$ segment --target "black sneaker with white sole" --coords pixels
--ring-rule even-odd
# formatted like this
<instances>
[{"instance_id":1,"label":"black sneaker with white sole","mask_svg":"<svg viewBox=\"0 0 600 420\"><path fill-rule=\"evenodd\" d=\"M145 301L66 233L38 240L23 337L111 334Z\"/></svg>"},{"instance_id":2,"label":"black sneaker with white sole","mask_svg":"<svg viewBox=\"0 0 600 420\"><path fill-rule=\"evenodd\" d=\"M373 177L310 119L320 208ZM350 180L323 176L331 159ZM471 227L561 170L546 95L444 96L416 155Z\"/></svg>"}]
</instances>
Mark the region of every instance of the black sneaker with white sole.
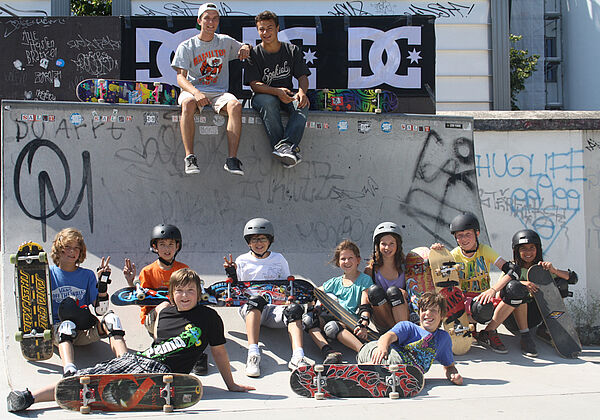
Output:
<instances>
[{"instance_id":1,"label":"black sneaker with white sole","mask_svg":"<svg viewBox=\"0 0 600 420\"><path fill-rule=\"evenodd\" d=\"M244 172L241 167L242 166L242 162L236 157L228 157L224 165L224 169L228 172L234 174L243 176Z\"/></svg>"},{"instance_id":2,"label":"black sneaker with white sole","mask_svg":"<svg viewBox=\"0 0 600 420\"><path fill-rule=\"evenodd\" d=\"M34 402L34 398L31 393L27 388L25 391L11 391L7 397L7 410L10 412L15 412L24 410L31 406Z\"/></svg>"}]
</instances>

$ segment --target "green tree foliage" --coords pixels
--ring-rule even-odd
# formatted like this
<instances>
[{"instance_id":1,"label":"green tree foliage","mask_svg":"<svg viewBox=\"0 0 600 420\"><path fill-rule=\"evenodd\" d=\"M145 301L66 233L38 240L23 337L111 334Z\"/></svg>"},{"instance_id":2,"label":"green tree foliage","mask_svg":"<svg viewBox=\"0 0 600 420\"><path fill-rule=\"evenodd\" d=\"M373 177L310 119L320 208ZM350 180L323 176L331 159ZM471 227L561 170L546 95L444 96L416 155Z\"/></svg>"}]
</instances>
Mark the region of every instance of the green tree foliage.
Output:
<instances>
[{"instance_id":1,"label":"green tree foliage","mask_svg":"<svg viewBox=\"0 0 600 420\"><path fill-rule=\"evenodd\" d=\"M73 16L110 16L112 13L112 0L71 0L71 12Z\"/></svg>"},{"instance_id":2,"label":"green tree foliage","mask_svg":"<svg viewBox=\"0 0 600 420\"><path fill-rule=\"evenodd\" d=\"M517 94L525 88L524 84L525 80L531 76L535 70L540 56L537 53L530 56L528 50L524 50L516 48L516 43L522 39L522 35L516 35L510 34L509 36L511 44L513 44L510 49L510 66L511 104L512 110L519 110L517 103Z\"/></svg>"}]
</instances>

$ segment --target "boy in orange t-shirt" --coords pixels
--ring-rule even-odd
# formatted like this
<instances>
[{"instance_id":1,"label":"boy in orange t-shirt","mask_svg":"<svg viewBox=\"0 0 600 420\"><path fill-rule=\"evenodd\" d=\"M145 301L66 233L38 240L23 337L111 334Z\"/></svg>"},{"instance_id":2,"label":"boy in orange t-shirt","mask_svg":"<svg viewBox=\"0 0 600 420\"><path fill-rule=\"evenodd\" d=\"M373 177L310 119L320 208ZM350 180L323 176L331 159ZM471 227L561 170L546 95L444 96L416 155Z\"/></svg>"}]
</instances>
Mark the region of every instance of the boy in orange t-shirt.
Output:
<instances>
[{"instance_id":1,"label":"boy in orange t-shirt","mask_svg":"<svg viewBox=\"0 0 600 420\"><path fill-rule=\"evenodd\" d=\"M154 226L150 243L152 251L158 255L158 259L152 263L141 269L139 276L140 287L152 289L168 288L171 275L176 271L183 268L189 268L186 264L176 261L175 258L182 246L182 238L180 230L175 225L165 224ZM151 306L142 306L140 315L141 319L141 323L145 326L151 336L154 334L156 319L158 311L170 303L165 302L160 305L155 307ZM134 287L135 271L135 265L128 259L125 260L124 274L129 286ZM203 354L192 370L193 373L200 374L205 374L207 371L207 355Z\"/></svg>"}]
</instances>

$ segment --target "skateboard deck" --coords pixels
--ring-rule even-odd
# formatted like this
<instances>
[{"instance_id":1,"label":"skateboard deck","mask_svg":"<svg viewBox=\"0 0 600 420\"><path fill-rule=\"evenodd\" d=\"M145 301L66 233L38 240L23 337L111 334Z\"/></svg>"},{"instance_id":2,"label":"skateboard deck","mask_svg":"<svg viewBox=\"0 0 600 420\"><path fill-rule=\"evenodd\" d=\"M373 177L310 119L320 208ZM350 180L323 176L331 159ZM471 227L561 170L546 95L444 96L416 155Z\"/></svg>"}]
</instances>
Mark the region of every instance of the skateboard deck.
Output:
<instances>
[{"instance_id":1,"label":"skateboard deck","mask_svg":"<svg viewBox=\"0 0 600 420\"><path fill-rule=\"evenodd\" d=\"M79 411L85 414L96 411L162 410L167 412L192 406L202 398L203 389L200 380L195 376L184 374L109 374L105 375L93 375L75 376L63 379L57 384L55 391L55 398L58 405L65 409Z\"/></svg>"},{"instance_id":2,"label":"skateboard deck","mask_svg":"<svg viewBox=\"0 0 600 420\"><path fill-rule=\"evenodd\" d=\"M315 298L319 300L324 308L337 320L343 323L350 331L354 331L359 319L357 315L351 313L347 310L332 297L327 293L321 289L315 287L314 292ZM368 328L367 335L367 341L376 341L381 335L370 328Z\"/></svg>"},{"instance_id":3,"label":"skateboard deck","mask_svg":"<svg viewBox=\"0 0 600 420\"><path fill-rule=\"evenodd\" d=\"M394 92L378 89L320 89L316 90L309 90L308 95L311 110L326 111L356 112L373 113L389 113L400 112L399 107L399 101L397 96Z\"/></svg>"},{"instance_id":4,"label":"skateboard deck","mask_svg":"<svg viewBox=\"0 0 600 420\"><path fill-rule=\"evenodd\" d=\"M96 79L87 79L80 82L76 89L76 94L79 100L85 102L144 104L177 105L177 100L179 88L173 85L157 82L145 82L118 80Z\"/></svg>"},{"instance_id":5,"label":"skateboard deck","mask_svg":"<svg viewBox=\"0 0 600 420\"><path fill-rule=\"evenodd\" d=\"M429 262L433 278L433 282L436 290L445 297L447 304L447 314L442 323L444 329L449 333L452 340L452 350L455 355L462 355L468 352L474 339L472 332L474 329L469 323L465 305L465 297L459 286L459 273L458 275L459 264L454 261L454 259L448 250L444 248L440 250L431 249L429 255Z\"/></svg>"},{"instance_id":6,"label":"skateboard deck","mask_svg":"<svg viewBox=\"0 0 600 420\"><path fill-rule=\"evenodd\" d=\"M256 280L243 282L239 281L235 283L230 279L213 284L205 289L207 294L216 300L216 304L222 306L243 306L252 295L260 295L264 297L267 303L275 305L284 305L294 301L302 304L314 301L313 295L314 285L307 280L297 279L291 276L287 279L277 280Z\"/></svg>"},{"instance_id":7,"label":"skateboard deck","mask_svg":"<svg viewBox=\"0 0 600 420\"><path fill-rule=\"evenodd\" d=\"M45 360L51 358L53 354L52 329L52 317L50 301L50 289L47 259L47 255L39 244L32 242L27 242L19 247L16 254L10 255L10 262L15 265L15 289L16 305L19 316L19 325L18 330L15 334L15 338L20 344L22 354L28 360Z\"/></svg>"},{"instance_id":8,"label":"skateboard deck","mask_svg":"<svg viewBox=\"0 0 600 420\"><path fill-rule=\"evenodd\" d=\"M575 327L575 323L567 311L563 300L551 274L540 265L534 265L528 270L527 277L528 281L535 283L539 288L538 292L533 294L534 299L538 307L544 322L552 339L552 343L556 350L562 357L569 358L577 358L582 351L582 347Z\"/></svg>"},{"instance_id":9,"label":"skateboard deck","mask_svg":"<svg viewBox=\"0 0 600 420\"><path fill-rule=\"evenodd\" d=\"M334 364L326 365L301 366L292 372L290 378L290 384L293 391L298 395L320 399L327 397L357 398L379 398L388 397L392 399L414 397L421 391L424 385L424 375L417 367L406 365L393 365L389 366L368 364Z\"/></svg>"},{"instance_id":10,"label":"skateboard deck","mask_svg":"<svg viewBox=\"0 0 600 420\"><path fill-rule=\"evenodd\" d=\"M155 289L149 288L144 288L140 286L128 287L122 288L114 292L111 296L111 303L117 306L127 306L131 305L144 306L156 306L164 302L168 302L168 289L164 288ZM206 293L203 293L200 303L205 304L217 304L216 299Z\"/></svg>"},{"instance_id":11,"label":"skateboard deck","mask_svg":"<svg viewBox=\"0 0 600 420\"><path fill-rule=\"evenodd\" d=\"M435 288L428 261L429 253L429 248L425 247L419 247L408 252L405 258L405 263L406 271L405 275L406 281L406 288L410 301L409 306L411 314L411 319L415 313L418 319L419 312L418 307L418 300L423 293L435 291Z\"/></svg>"}]
</instances>

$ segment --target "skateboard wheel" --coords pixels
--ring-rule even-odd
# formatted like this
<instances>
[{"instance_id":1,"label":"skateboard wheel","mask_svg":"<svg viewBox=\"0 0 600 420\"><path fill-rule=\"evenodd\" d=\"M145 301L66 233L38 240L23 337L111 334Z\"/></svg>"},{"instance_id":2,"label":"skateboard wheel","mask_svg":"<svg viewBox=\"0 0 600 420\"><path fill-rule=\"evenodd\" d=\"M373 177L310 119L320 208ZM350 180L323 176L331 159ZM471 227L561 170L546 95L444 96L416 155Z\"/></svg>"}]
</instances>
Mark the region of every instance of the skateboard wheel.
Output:
<instances>
[{"instance_id":1,"label":"skateboard wheel","mask_svg":"<svg viewBox=\"0 0 600 420\"><path fill-rule=\"evenodd\" d=\"M377 94L381 94L382 92L382 90L380 89L375 89L375 93Z\"/></svg>"},{"instance_id":2,"label":"skateboard wheel","mask_svg":"<svg viewBox=\"0 0 600 420\"><path fill-rule=\"evenodd\" d=\"M174 412L173 411L174 409L173 405L164 405L163 408L163 412L168 413Z\"/></svg>"},{"instance_id":3,"label":"skateboard wheel","mask_svg":"<svg viewBox=\"0 0 600 420\"><path fill-rule=\"evenodd\" d=\"M452 328L448 330L449 334L453 335L455 334L455 330L456 329Z\"/></svg>"},{"instance_id":4,"label":"skateboard wheel","mask_svg":"<svg viewBox=\"0 0 600 420\"><path fill-rule=\"evenodd\" d=\"M173 375L167 375L163 376L163 382L167 384L168 383L172 383L174 378Z\"/></svg>"},{"instance_id":5,"label":"skateboard wheel","mask_svg":"<svg viewBox=\"0 0 600 420\"><path fill-rule=\"evenodd\" d=\"M208 301L209 299L209 295L206 293L205 293L201 295L201 300L204 301Z\"/></svg>"},{"instance_id":6,"label":"skateboard wheel","mask_svg":"<svg viewBox=\"0 0 600 420\"><path fill-rule=\"evenodd\" d=\"M376 108L375 110L375 114L379 114L383 111L379 108Z\"/></svg>"},{"instance_id":7,"label":"skateboard wheel","mask_svg":"<svg viewBox=\"0 0 600 420\"><path fill-rule=\"evenodd\" d=\"M153 82L153 86L157 87L160 86L160 82Z\"/></svg>"},{"instance_id":8,"label":"skateboard wheel","mask_svg":"<svg viewBox=\"0 0 600 420\"><path fill-rule=\"evenodd\" d=\"M89 376L83 376L79 378L79 380L80 384L85 385L91 384L90 383L91 380Z\"/></svg>"},{"instance_id":9,"label":"skateboard wheel","mask_svg":"<svg viewBox=\"0 0 600 420\"><path fill-rule=\"evenodd\" d=\"M314 371L317 372L323 372L324 370L324 366L319 364L314 366Z\"/></svg>"},{"instance_id":10,"label":"skateboard wheel","mask_svg":"<svg viewBox=\"0 0 600 420\"><path fill-rule=\"evenodd\" d=\"M10 254L9 259L10 264L14 264L13 265L17 263L17 255L15 254Z\"/></svg>"},{"instance_id":11,"label":"skateboard wheel","mask_svg":"<svg viewBox=\"0 0 600 420\"><path fill-rule=\"evenodd\" d=\"M47 262L47 256L46 252L40 252L38 256L40 262L44 263Z\"/></svg>"},{"instance_id":12,"label":"skateboard wheel","mask_svg":"<svg viewBox=\"0 0 600 420\"><path fill-rule=\"evenodd\" d=\"M314 396L316 400L323 400L325 396L324 393L320 392L316 392Z\"/></svg>"},{"instance_id":13,"label":"skateboard wheel","mask_svg":"<svg viewBox=\"0 0 600 420\"><path fill-rule=\"evenodd\" d=\"M399 393L397 392L390 392L389 394L389 398L392 399L399 399Z\"/></svg>"},{"instance_id":14,"label":"skateboard wheel","mask_svg":"<svg viewBox=\"0 0 600 420\"><path fill-rule=\"evenodd\" d=\"M473 324L469 324L469 328L468 326L470 332L474 332L475 330L475 325Z\"/></svg>"},{"instance_id":15,"label":"skateboard wheel","mask_svg":"<svg viewBox=\"0 0 600 420\"><path fill-rule=\"evenodd\" d=\"M21 342L23 339L23 332L21 331L17 331L15 334L15 339L17 342Z\"/></svg>"},{"instance_id":16,"label":"skateboard wheel","mask_svg":"<svg viewBox=\"0 0 600 420\"><path fill-rule=\"evenodd\" d=\"M390 365L389 368L390 372L397 372L399 370L399 366L397 365Z\"/></svg>"},{"instance_id":17,"label":"skateboard wheel","mask_svg":"<svg viewBox=\"0 0 600 420\"><path fill-rule=\"evenodd\" d=\"M90 406L81 406L79 410L81 414L90 414L91 410Z\"/></svg>"},{"instance_id":18,"label":"skateboard wheel","mask_svg":"<svg viewBox=\"0 0 600 420\"><path fill-rule=\"evenodd\" d=\"M48 329L45 329L43 333L43 337L44 341L50 341L52 338L52 331Z\"/></svg>"}]
</instances>

